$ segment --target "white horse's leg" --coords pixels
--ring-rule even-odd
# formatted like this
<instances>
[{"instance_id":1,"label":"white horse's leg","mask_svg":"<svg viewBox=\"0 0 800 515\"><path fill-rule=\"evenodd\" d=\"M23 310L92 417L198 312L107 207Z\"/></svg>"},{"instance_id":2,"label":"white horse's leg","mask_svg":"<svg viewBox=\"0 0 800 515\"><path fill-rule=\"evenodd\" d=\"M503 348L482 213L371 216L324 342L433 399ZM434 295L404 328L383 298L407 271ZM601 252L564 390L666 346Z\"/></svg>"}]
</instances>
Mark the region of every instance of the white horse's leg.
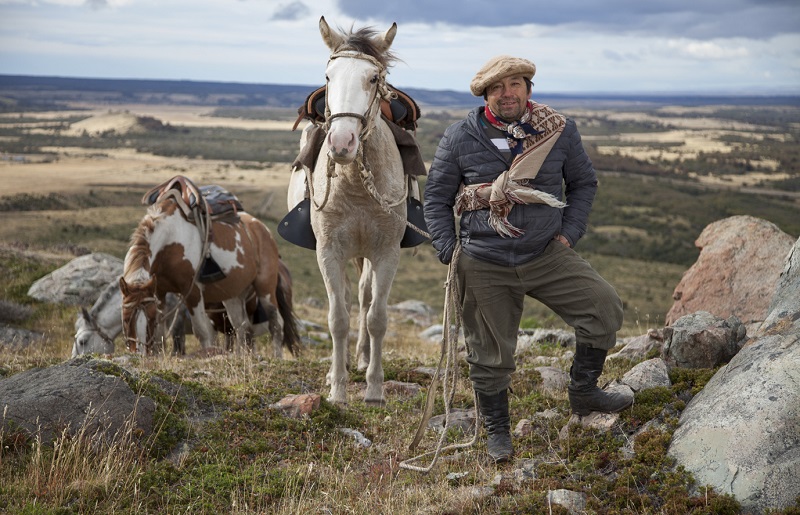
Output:
<instances>
[{"instance_id":1,"label":"white horse's leg","mask_svg":"<svg viewBox=\"0 0 800 515\"><path fill-rule=\"evenodd\" d=\"M237 352L242 352L248 350L247 337L247 333L250 329L250 323L247 316L245 301L238 297L223 301L226 313L233 329L237 344Z\"/></svg>"},{"instance_id":2,"label":"white horse's leg","mask_svg":"<svg viewBox=\"0 0 800 515\"><path fill-rule=\"evenodd\" d=\"M372 264L372 301L367 314L367 326L371 345L369 363L366 374L367 387L365 395L365 403L370 404L384 404L383 389L384 372L382 366L382 346L388 323L387 306L390 291L399 262L399 247L396 252L387 253L384 257Z\"/></svg>"},{"instance_id":3,"label":"white horse's leg","mask_svg":"<svg viewBox=\"0 0 800 515\"><path fill-rule=\"evenodd\" d=\"M202 348L205 349L216 346L216 331L211 321L208 317L203 304L201 300L193 309L189 308L189 313L192 325L192 331L200 343Z\"/></svg>"},{"instance_id":4,"label":"white horse's leg","mask_svg":"<svg viewBox=\"0 0 800 515\"><path fill-rule=\"evenodd\" d=\"M329 375L330 379L330 401L334 403L343 404L347 402L346 388L349 377L347 368L348 362L349 308L347 301L346 273L344 269L345 263L331 259L327 259L323 250L317 249L318 262L327 291L329 304L328 320L329 328L333 342L332 362Z\"/></svg>"},{"instance_id":5,"label":"white horse's leg","mask_svg":"<svg viewBox=\"0 0 800 515\"><path fill-rule=\"evenodd\" d=\"M273 348L273 356L277 359L283 359L283 327L284 321L279 311L276 306L272 304L272 299L269 294L259 298L262 308L266 311L267 323Z\"/></svg>"},{"instance_id":6,"label":"white horse's leg","mask_svg":"<svg viewBox=\"0 0 800 515\"><path fill-rule=\"evenodd\" d=\"M366 370L370 362L370 349L371 349L369 332L367 326L367 315L372 303L372 268L370 262L365 259L362 265L362 272L359 281L359 307L358 320L359 326L358 339L356 348L357 364L357 369L360 371Z\"/></svg>"}]
</instances>

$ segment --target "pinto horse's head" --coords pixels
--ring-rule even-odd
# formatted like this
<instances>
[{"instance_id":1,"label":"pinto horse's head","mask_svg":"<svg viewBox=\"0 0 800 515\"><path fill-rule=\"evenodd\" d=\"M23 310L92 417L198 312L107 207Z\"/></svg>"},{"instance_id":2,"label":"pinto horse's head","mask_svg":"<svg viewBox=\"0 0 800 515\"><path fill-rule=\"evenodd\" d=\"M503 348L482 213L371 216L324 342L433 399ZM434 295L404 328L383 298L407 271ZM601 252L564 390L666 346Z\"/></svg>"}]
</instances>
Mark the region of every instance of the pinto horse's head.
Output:
<instances>
[{"instance_id":1,"label":"pinto horse's head","mask_svg":"<svg viewBox=\"0 0 800 515\"><path fill-rule=\"evenodd\" d=\"M386 81L387 68L395 58L389 51L397 30L396 23L382 35L368 28L344 34L331 30L323 16L319 25L323 40L332 52L326 70L326 123L328 127L326 142L330 158L338 164L351 164L356 157L361 140L368 132L380 110L380 99L388 99L390 94Z\"/></svg>"},{"instance_id":2,"label":"pinto horse's head","mask_svg":"<svg viewBox=\"0 0 800 515\"><path fill-rule=\"evenodd\" d=\"M122 276L119 282L122 295L122 331L129 352L138 352L144 354L149 354L153 352L154 344L163 338L163 332L160 328L160 304L156 294L156 279L152 278L146 282L129 284Z\"/></svg>"}]
</instances>

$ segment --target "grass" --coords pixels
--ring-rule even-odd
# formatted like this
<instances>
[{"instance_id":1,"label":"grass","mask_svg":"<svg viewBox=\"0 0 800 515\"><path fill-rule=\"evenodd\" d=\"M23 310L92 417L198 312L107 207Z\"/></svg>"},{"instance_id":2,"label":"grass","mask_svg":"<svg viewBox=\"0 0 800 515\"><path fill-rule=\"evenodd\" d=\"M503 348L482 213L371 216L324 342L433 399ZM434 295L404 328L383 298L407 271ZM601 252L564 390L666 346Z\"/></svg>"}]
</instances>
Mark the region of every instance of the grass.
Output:
<instances>
[{"instance_id":1,"label":"grass","mask_svg":"<svg viewBox=\"0 0 800 515\"><path fill-rule=\"evenodd\" d=\"M548 490L569 489L586 494L588 514L733 514L742 511L735 499L699 484L665 452L687 399L701 390L715 370L675 370L671 376L673 386L637 393L635 404L608 433L568 424L569 412L566 393L546 391L532 358L540 355L557 358L556 366L566 371L570 363L560 346L544 343L521 355L510 401L512 422L529 419L534 431L515 439L517 456L513 464L496 465L487 461L483 438L472 448L443 457L429 475L400 469L399 463L415 454L407 449L419 421L430 379L415 369L436 366L440 346L419 341L419 327L400 317L391 321L384 352L385 379L419 382L424 392L407 396L388 394L386 407L368 407L360 401L364 372L352 372L347 406L333 406L325 400L330 341L318 339L298 359L270 360L267 340L259 337L254 354L189 359L160 355L143 359L122 354L122 362L101 361L104 372L125 377L133 391L157 401L157 431L147 439L129 430L111 444L81 428L58 436L52 444L4 425L0 431L0 512L15 513L410 513L462 514L489 513L567 513L547 500ZM662 324L675 286L698 254L692 243L707 224L734 213L762 216L796 237L800 232L796 202L672 183L660 176L668 172L663 164L639 163L631 159L592 155L600 169L637 171L638 175L603 174L588 234L577 249L617 289L624 303L626 321L620 336L637 335ZM123 258L130 234L143 213L139 200L143 191L123 187L99 187L86 194L0 197L3 223L0 227L0 319L46 335L43 343L18 351L0 346L0 377L64 362L71 353L75 308L41 303L26 296L31 283L82 253L102 251ZM3 142L0 150L22 153L53 145L92 146L99 150L127 146L163 153L237 159L256 171L294 157L297 135L268 132L205 129L163 138L143 136L91 138L35 135ZM427 244L404 252L389 303L418 298L433 308L440 320L446 271ZM292 270L297 316L325 325L325 294L313 252L279 241L282 255ZM236 194L273 230L283 214L282 192L248 188ZM270 407L286 394L322 393L321 407L306 419L293 419ZM424 155L428 160L451 116L423 117L418 134ZM523 318L526 327L565 327L542 306L528 300ZM796 175L796 151L789 142L769 148ZM472 408L472 393L462 378L452 406ZM607 367L601 381L619 378L636 363L615 362ZM599 120L588 133L615 134L621 128ZM356 429L373 443L368 447L360 446L340 428ZM438 436L428 430L418 452L432 450ZM777 125L793 134L794 111ZM631 122L625 130L649 131L657 128ZM447 442L469 440L469 436L452 431ZM800 514L800 506L771 514ZM198 350L197 341L188 337L189 352ZM438 398L435 413L441 413L444 401Z\"/></svg>"},{"instance_id":2,"label":"grass","mask_svg":"<svg viewBox=\"0 0 800 515\"><path fill-rule=\"evenodd\" d=\"M487 461L483 438L472 448L442 458L429 475L400 469L399 462L415 455L407 449L420 416L430 378L413 371L420 366L436 366L438 344L428 351L410 351L418 328L397 321L391 326L384 367L387 379L420 382L424 392L409 396L389 394L385 407L367 407L359 400L364 378L362 371L351 373L348 406L333 406L324 400L329 345L310 345L299 359L276 360L260 356L270 352L263 336L257 343L257 354L220 356L212 358L177 358L165 355L127 359L128 375L114 361L99 365L105 373L122 376L135 391L157 401L156 432L145 440L128 431L116 442L108 443L84 431L63 434L49 445L36 436L5 429L0 433L0 511L19 513L220 513L506 513L566 513L547 503L547 490L570 489L587 494L587 509L596 513L629 514L740 513L735 499L703 488L666 456L666 449L687 396L698 392L713 374L714 370L680 370L671 376L674 386L637 393L635 404L609 433L571 425L561 438L569 417L567 395L545 391L531 358L540 355L560 357L566 349L544 342L521 357L510 403L512 420L531 419L534 431L515 440L517 455L514 464L496 465ZM11 373L61 362L69 355L73 310L65 307L47 308L34 301L28 304L37 314L29 325L50 335L41 346L18 352L0 349L0 359ZM323 393L322 406L308 418L291 419L270 406L289 393ZM11 263L18 286L9 302L19 301L26 283L58 263L47 259L41 264L32 256ZM452 407L471 408L473 399L467 383L461 379ZM635 363L617 363L608 367L601 381L619 377ZM339 428L356 429L372 442L370 447L360 447ZM303 318L324 320L324 310L301 305ZM431 451L438 437L429 430L417 452ZM467 441L470 436L453 432L447 441ZM189 351L198 350L198 343L189 337ZM566 371L570 360L561 359L557 365ZM636 453L632 456L623 451L633 443ZM550 419L538 415L547 409L555 415ZM442 399L437 399L435 413L442 413ZM462 475L459 479L447 479L450 473ZM9 252L0 263L9 263ZM459 366L462 379L467 369Z\"/></svg>"},{"instance_id":3,"label":"grass","mask_svg":"<svg viewBox=\"0 0 800 515\"><path fill-rule=\"evenodd\" d=\"M515 439L517 454L514 464L496 465L485 459L485 442L442 459L429 475L400 469L399 462L412 456L407 446L419 420L425 394L408 397L389 395L386 407L368 407L358 400L360 374L352 374L349 405L342 407L325 402L309 418L291 419L270 406L287 393L324 392L325 349L310 349L300 360L269 360L255 354L199 359L159 356L130 362L134 376L122 375L136 391L155 399L162 411L154 436L143 440L130 430L112 444L79 428L75 434L63 433L52 443L6 429L0 432L0 511L19 513L220 513L510 513L566 513L547 503L546 490L569 489L585 493L589 512L631 514L740 513L735 499L700 487L665 455L686 391L701 388L714 371L683 371L672 378L676 386L638 393L634 409L625 412L611 433L571 425L563 438L559 437L569 417L566 395L546 393L532 364L523 359L514 380L511 407L512 420L531 419L534 429L530 434ZM433 364L433 360L387 359L387 378L409 379L414 367ZM452 406L470 408L471 393L463 379ZM50 341L38 352L63 360L63 342ZM370 447L361 447L339 428L355 429L373 442ZM25 351L14 356L28 366L41 360ZM437 439L431 432L423 438L421 450L430 450ZM107 373L120 374L117 365L106 361ZM535 414L552 409L557 416L546 419ZM450 441L465 441L469 435L453 434ZM632 444L637 452L632 457L622 451ZM652 429L643 429L650 420L658 422ZM515 469L533 471L521 477ZM553 355L552 345L540 351ZM448 480L450 472L462 476Z\"/></svg>"}]
</instances>

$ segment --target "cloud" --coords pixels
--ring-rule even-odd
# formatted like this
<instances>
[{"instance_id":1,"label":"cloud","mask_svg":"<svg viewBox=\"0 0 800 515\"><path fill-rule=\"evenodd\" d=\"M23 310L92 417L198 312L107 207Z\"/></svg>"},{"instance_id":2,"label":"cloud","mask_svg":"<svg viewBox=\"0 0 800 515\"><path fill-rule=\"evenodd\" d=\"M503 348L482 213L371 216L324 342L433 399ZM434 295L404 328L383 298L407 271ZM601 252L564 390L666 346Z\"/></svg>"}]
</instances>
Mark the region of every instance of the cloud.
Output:
<instances>
[{"instance_id":1,"label":"cloud","mask_svg":"<svg viewBox=\"0 0 800 515\"><path fill-rule=\"evenodd\" d=\"M271 19L278 21L294 21L308 16L311 12L307 5L299 1L295 1L290 3L279 6L275 13Z\"/></svg>"},{"instance_id":2,"label":"cloud","mask_svg":"<svg viewBox=\"0 0 800 515\"><path fill-rule=\"evenodd\" d=\"M667 44L668 48L673 49L685 57L702 60L717 60L747 58L751 56L750 51L743 46L728 46L720 44L716 42L708 41L703 42L684 40L670 40Z\"/></svg>"},{"instance_id":3,"label":"cloud","mask_svg":"<svg viewBox=\"0 0 800 515\"><path fill-rule=\"evenodd\" d=\"M337 0L342 13L356 18L412 23L443 23L461 26L485 26L499 28L498 38L503 36L501 27L530 24L557 27L583 28L588 31L618 34L653 35L699 39L710 39L724 37L742 37L765 39L779 34L800 32L800 11L795 0L656 0L564 0L543 4L537 0L521 0L502 6L491 0L463 0L454 8L451 1L423 0L406 0L402 2L377 2L373 0Z\"/></svg>"}]
</instances>

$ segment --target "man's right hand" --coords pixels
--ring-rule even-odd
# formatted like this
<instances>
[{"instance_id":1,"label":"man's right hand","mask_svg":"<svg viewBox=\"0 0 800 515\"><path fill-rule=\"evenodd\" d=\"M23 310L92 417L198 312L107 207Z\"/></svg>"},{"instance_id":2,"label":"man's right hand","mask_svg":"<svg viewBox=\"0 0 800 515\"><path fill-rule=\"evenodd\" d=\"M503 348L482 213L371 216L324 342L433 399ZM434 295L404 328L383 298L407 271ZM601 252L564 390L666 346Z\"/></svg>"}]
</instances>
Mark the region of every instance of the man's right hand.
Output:
<instances>
[{"instance_id":1,"label":"man's right hand","mask_svg":"<svg viewBox=\"0 0 800 515\"><path fill-rule=\"evenodd\" d=\"M442 264L449 265L452 259L455 247L455 242L441 249L437 254L438 258Z\"/></svg>"}]
</instances>

